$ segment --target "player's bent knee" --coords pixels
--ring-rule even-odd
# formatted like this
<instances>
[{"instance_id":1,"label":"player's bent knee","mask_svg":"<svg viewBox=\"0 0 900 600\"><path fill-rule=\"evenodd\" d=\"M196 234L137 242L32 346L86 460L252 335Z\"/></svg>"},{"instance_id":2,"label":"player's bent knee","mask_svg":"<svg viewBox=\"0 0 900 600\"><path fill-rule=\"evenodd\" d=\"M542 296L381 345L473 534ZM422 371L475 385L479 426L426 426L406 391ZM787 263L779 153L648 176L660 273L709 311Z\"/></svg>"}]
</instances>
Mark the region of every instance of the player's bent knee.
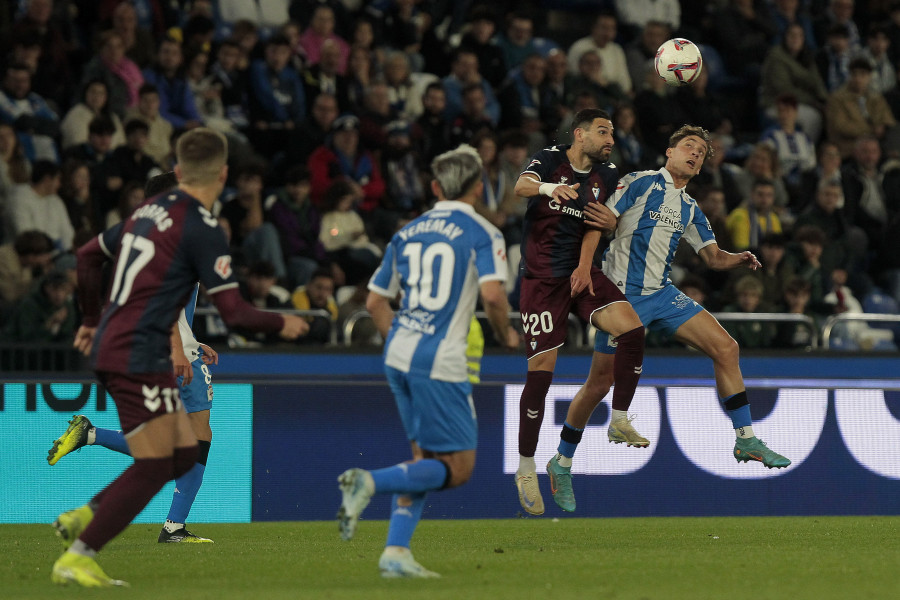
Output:
<instances>
[{"instance_id":1,"label":"player's bent knee","mask_svg":"<svg viewBox=\"0 0 900 600\"><path fill-rule=\"evenodd\" d=\"M198 457L198 445L186 447L179 447L175 448L173 456L173 464L174 472L173 477L178 478L185 474L193 468L197 461Z\"/></svg>"}]
</instances>

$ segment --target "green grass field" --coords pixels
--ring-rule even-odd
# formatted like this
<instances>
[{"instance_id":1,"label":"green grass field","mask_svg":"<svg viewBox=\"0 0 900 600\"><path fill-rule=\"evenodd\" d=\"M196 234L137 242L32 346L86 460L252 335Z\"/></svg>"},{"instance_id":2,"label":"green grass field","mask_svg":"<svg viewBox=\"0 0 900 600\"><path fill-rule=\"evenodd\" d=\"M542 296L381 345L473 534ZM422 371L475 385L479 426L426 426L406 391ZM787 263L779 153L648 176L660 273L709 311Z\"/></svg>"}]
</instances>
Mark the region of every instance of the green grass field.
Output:
<instances>
[{"instance_id":1,"label":"green grass field","mask_svg":"<svg viewBox=\"0 0 900 600\"><path fill-rule=\"evenodd\" d=\"M106 590L62 589L50 583L49 570L62 548L48 525L0 525L0 599L15 600L86 598L226 600L237 599L271 600L305 598L375 600L405 598L452 599L488 598L492 600L545 598L616 599L755 599L900 599L900 517L812 517L804 518L752 518L532 519L465 521L422 521L412 548L421 564L444 575L441 580L382 580L376 566L386 532L386 521L362 521L355 540L341 543L334 522L314 522L195 525L194 531L217 540L215 545L157 545L158 525L133 525L102 552L99 561L109 575L130 582L131 588Z\"/></svg>"}]
</instances>

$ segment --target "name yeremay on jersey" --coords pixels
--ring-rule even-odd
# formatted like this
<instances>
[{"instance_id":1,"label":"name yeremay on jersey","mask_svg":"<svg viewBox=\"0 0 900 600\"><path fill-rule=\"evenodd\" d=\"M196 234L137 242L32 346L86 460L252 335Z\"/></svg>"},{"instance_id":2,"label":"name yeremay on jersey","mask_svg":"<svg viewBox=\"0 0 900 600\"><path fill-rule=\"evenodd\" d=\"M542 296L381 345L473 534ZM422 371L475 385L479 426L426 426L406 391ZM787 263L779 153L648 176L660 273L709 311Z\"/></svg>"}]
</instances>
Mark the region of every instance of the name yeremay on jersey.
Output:
<instances>
[{"instance_id":1,"label":"name yeremay on jersey","mask_svg":"<svg viewBox=\"0 0 900 600\"><path fill-rule=\"evenodd\" d=\"M482 283L493 280L505 282L507 277L506 247L502 234L469 205L458 201L441 201L432 209L411 222L395 234L387 247L381 264L369 282L368 289L385 297L393 298L402 291L401 305L394 317L385 345L384 356L386 365L401 371L450 382L468 381L465 351L469 325Z\"/></svg>"},{"instance_id":2,"label":"name yeremay on jersey","mask_svg":"<svg viewBox=\"0 0 900 600\"><path fill-rule=\"evenodd\" d=\"M614 237L603 256L603 271L625 295L649 295L672 283L669 277L673 258L679 242L682 237L698 252L703 248L716 242L711 226L694 199L681 188L675 188L670 174L664 167L656 171L644 171L628 174L620 179L616 191L605 204L617 216L618 222Z\"/></svg>"}]
</instances>

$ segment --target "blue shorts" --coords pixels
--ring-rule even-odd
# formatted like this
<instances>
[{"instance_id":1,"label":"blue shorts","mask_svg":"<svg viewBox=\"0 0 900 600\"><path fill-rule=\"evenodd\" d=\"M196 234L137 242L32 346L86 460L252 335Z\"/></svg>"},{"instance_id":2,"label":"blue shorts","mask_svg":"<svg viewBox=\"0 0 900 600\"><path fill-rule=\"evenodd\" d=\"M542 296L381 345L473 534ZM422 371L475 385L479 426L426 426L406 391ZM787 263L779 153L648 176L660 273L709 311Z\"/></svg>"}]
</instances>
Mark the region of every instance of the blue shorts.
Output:
<instances>
[{"instance_id":1,"label":"blue shorts","mask_svg":"<svg viewBox=\"0 0 900 600\"><path fill-rule=\"evenodd\" d=\"M182 402L187 413L193 413L211 409L213 394L213 389L211 384L212 378L208 366L202 362L202 358L198 358L192 362L193 376L191 383L186 386L182 384L183 377L178 377L177 381L180 387Z\"/></svg>"},{"instance_id":2,"label":"blue shorts","mask_svg":"<svg viewBox=\"0 0 900 600\"><path fill-rule=\"evenodd\" d=\"M673 335L680 326L705 309L702 306L683 293L673 285L668 285L658 291L648 296L634 295L626 295L627 299L631 304L643 324L653 331L659 331L667 335ZM611 344L610 335L604 332L597 332L594 345L594 351L606 354L615 354L616 345Z\"/></svg>"},{"instance_id":3,"label":"blue shorts","mask_svg":"<svg viewBox=\"0 0 900 600\"><path fill-rule=\"evenodd\" d=\"M415 441L422 450L444 453L475 449L477 445L477 420L469 382L447 382L402 372L391 367L385 367L386 376L396 402L404 428L410 441Z\"/></svg>"}]
</instances>

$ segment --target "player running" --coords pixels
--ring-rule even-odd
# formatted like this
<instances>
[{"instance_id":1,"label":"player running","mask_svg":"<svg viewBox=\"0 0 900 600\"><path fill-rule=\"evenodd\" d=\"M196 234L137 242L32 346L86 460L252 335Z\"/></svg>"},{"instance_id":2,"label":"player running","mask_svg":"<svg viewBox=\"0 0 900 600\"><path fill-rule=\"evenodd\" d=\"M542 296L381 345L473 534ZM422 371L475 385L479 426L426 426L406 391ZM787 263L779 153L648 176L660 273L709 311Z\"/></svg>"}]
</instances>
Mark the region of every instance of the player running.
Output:
<instances>
[{"instance_id":1,"label":"player running","mask_svg":"<svg viewBox=\"0 0 900 600\"><path fill-rule=\"evenodd\" d=\"M158 542L212 543L210 539L198 536L186 529L185 522L202 483L211 443L210 412L213 397L212 378L208 365L218 364L218 355L212 348L197 341L191 329L200 285L195 284L191 297L180 313L171 335L172 359L183 403L198 443L198 459L193 468L176 481L171 507L165 523L158 537ZM48 463L53 466L62 457L87 445L98 445L130 456L127 442L121 431L94 427L85 415L77 415L71 420L65 433L56 440L48 454ZM174 189L178 183L173 171L152 177L145 186L146 198ZM57 527L66 527L61 522Z\"/></svg>"},{"instance_id":2,"label":"player running","mask_svg":"<svg viewBox=\"0 0 900 600\"><path fill-rule=\"evenodd\" d=\"M81 248L78 254L79 301L84 317L73 346L90 356L97 377L115 401L123 433L135 462L87 504L60 516L58 532L68 550L54 563L50 579L57 584L75 583L87 587L106 587L126 584L107 576L94 559L98 551L126 527L168 480L184 476L197 463L198 447L176 385L169 349L171 330L196 280L203 284L228 326L266 332L279 332L284 338L295 339L309 328L302 318L257 310L239 296L225 235L210 211L227 178L227 143L223 135L203 127L185 133L176 144L178 190L149 199L119 228L110 229ZM102 287L100 266L109 252L117 256L108 304L100 315Z\"/></svg>"},{"instance_id":3,"label":"player running","mask_svg":"<svg viewBox=\"0 0 900 600\"><path fill-rule=\"evenodd\" d=\"M669 279L671 263L680 239L684 237L710 269L725 270L745 266L754 270L762 266L752 252L730 253L719 248L707 219L684 188L690 179L699 173L704 161L711 153L709 133L701 127L684 125L670 137L666 166L658 170L633 173L622 178L615 193L605 204L591 203L585 210L587 225L615 233L604 256L603 270L630 301L640 318L651 330L659 330L707 354L713 361L718 394L733 423L737 438L733 453L738 461L759 461L769 468L784 468L791 464L790 460L770 449L754 435L747 396L739 364L739 347L716 319L701 306L681 292ZM590 375L571 404L568 419L580 418L579 423L584 423L609 390L614 375L613 348L607 335L598 335L595 341L595 354Z\"/></svg>"},{"instance_id":4,"label":"player running","mask_svg":"<svg viewBox=\"0 0 900 600\"><path fill-rule=\"evenodd\" d=\"M378 562L382 577L440 577L415 561L408 546L420 518L428 492L460 486L470 478L474 466L477 435L476 417L466 365L466 336L479 291L496 339L511 349L518 345L519 336L509 323L509 309L504 287L507 269L503 235L472 208L483 192L481 159L471 147L463 146L434 158L431 167L435 177L431 188L439 200L433 209L408 224L392 237L380 266L369 283L367 307L385 340L385 371L412 449L413 461L377 470L349 469L338 478L343 499L337 516L342 539L352 539L360 516L373 494L394 494L386 546ZM395 314L389 303L402 291L401 309Z\"/></svg>"},{"instance_id":5,"label":"player running","mask_svg":"<svg viewBox=\"0 0 900 600\"><path fill-rule=\"evenodd\" d=\"M520 459L515 481L521 506L530 514L543 515L544 505L537 479L534 457L544 414L546 396L552 381L558 350L566 340L568 314L573 312L598 329L610 332L618 344L612 369L616 383L612 404L612 418L608 431L609 440L644 447L650 443L636 431L626 416L641 373L644 348L644 327L625 297L592 262L602 233L585 227L581 210L590 202L607 199L615 189L618 176L616 167L608 161L613 144L613 127L606 111L588 108L577 113L572 123L573 141L571 145L557 145L538 152L517 180L515 194L529 198L525 218L525 239L520 270L522 276L520 308L525 336L528 371L520 402L518 447ZM554 499L564 511L575 511L575 502L571 481L571 458L587 424L578 419L567 419L562 431L558 452L547 464Z\"/></svg>"}]
</instances>

